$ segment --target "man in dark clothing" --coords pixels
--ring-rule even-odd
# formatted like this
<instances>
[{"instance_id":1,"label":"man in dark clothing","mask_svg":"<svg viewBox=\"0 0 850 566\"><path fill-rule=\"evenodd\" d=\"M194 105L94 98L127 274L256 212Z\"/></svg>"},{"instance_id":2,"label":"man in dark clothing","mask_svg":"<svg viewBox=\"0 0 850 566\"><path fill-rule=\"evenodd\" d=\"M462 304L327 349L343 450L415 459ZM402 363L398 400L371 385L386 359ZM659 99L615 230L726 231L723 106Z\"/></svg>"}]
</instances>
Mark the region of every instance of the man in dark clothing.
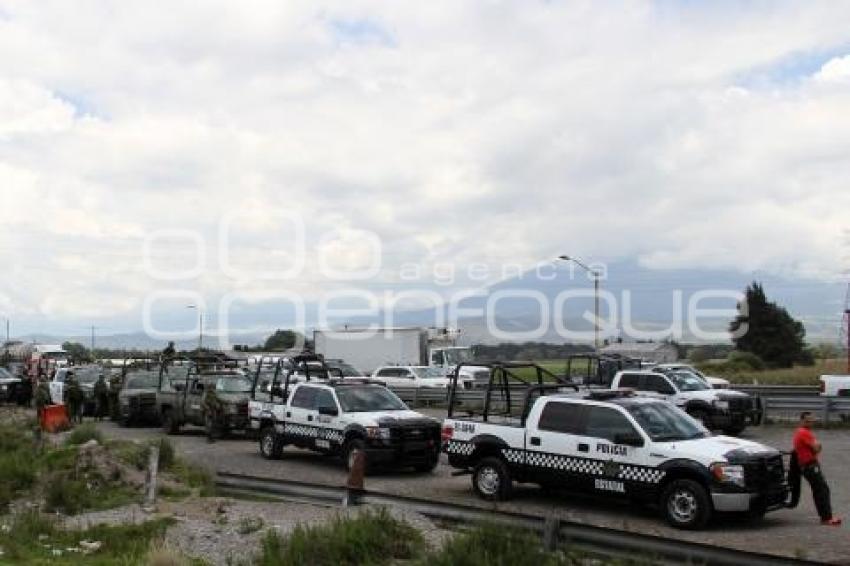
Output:
<instances>
[{"instance_id":1,"label":"man in dark clothing","mask_svg":"<svg viewBox=\"0 0 850 566\"><path fill-rule=\"evenodd\" d=\"M119 395L122 385L122 379L120 375L113 374L110 378L109 382L108 397L109 416L111 420L118 421L120 417Z\"/></svg>"},{"instance_id":2,"label":"man in dark clothing","mask_svg":"<svg viewBox=\"0 0 850 566\"><path fill-rule=\"evenodd\" d=\"M37 415L39 422L41 421L44 408L51 403L49 387L46 381L39 379L34 398Z\"/></svg>"},{"instance_id":3,"label":"man in dark clothing","mask_svg":"<svg viewBox=\"0 0 850 566\"><path fill-rule=\"evenodd\" d=\"M222 436L224 429L224 406L221 400L216 393L214 381L206 384L205 394L203 398L202 407L205 418L205 426L207 434L207 441L211 443Z\"/></svg>"},{"instance_id":4,"label":"man in dark clothing","mask_svg":"<svg viewBox=\"0 0 850 566\"><path fill-rule=\"evenodd\" d=\"M69 418L72 423L82 423L83 393L73 373L68 372L65 383L64 392L64 400L68 408Z\"/></svg>"},{"instance_id":5,"label":"man in dark clothing","mask_svg":"<svg viewBox=\"0 0 850 566\"><path fill-rule=\"evenodd\" d=\"M822 450L822 446L816 439L811 430L814 420L810 412L803 412L800 416L800 426L795 432L793 440L794 450L801 474L807 480L811 487L816 508L823 525L837 526L843 521L832 514L830 492L817 457Z\"/></svg>"},{"instance_id":6,"label":"man in dark clothing","mask_svg":"<svg viewBox=\"0 0 850 566\"><path fill-rule=\"evenodd\" d=\"M96 416L97 420L102 420L107 416L109 399L108 400L109 390L104 375L100 374L94 386L93 392L96 404Z\"/></svg>"},{"instance_id":7,"label":"man in dark clothing","mask_svg":"<svg viewBox=\"0 0 850 566\"><path fill-rule=\"evenodd\" d=\"M161 362L167 372L168 365L172 363L176 355L176 352L173 341L169 341L167 347L162 351L161 358Z\"/></svg>"}]
</instances>

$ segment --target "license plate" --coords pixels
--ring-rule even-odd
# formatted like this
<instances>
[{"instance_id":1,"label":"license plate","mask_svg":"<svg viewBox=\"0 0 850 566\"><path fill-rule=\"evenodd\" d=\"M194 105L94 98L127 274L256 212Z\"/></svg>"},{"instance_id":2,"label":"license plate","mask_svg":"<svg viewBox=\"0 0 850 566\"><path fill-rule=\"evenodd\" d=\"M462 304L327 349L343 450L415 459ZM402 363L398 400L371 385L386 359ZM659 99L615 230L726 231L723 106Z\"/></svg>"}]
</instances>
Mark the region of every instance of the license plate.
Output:
<instances>
[{"instance_id":1,"label":"license plate","mask_svg":"<svg viewBox=\"0 0 850 566\"><path fill-rule=\"evenodd\" d=\"M330 442L327 440L322 439L318 439L314 442L318 448L326 449L330 449Z\"/></svg>"}]
</instances>

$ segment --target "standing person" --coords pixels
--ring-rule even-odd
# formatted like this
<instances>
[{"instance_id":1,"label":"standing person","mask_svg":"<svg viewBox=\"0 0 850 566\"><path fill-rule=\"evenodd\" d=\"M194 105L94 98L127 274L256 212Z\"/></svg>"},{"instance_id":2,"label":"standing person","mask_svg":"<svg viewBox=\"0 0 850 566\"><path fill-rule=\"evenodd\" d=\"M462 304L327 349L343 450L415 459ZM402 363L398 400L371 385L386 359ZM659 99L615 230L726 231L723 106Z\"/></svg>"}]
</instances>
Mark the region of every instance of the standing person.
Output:
<instances>
[{"instance_id":1,"label":"standing person","mask_svg":"<svg viewBox=\"0 0 850 566\"><path fill-rule=\"evenodd\" d=\"M69 417L72 423L82 423L83 393L73 373L68 372L65 383L64 391L67 405L69 412Z\"/></svg>"},{"instance_id":2,"label":"standing person","mask_svg":"<svg viewBox=\"0 0 850 566\"><path fill-rule=\"evenodd\" d=\"M794 450L801 475L807 480L811 487L816 508L821 520L821 524L831 526L839 526L843 521L833 515L831 505L830 490L823 475L819 461L819 455L822 450L822 446L817 440L811 429L815 421L811 413L807 411L800 414L800 426L795 432L793 439Z\"/></svg>"},{"instance_id":3,"label":"standing person","mask_svg":"<svg viewBox=\"0 0 850 566\"><path fill-rule=\"evenodd\" d=\"M175 345L173 341L169 341L167 347L162 351L161 356L161 362L165 370L167 371L168 365L172 363L176 355Z\"/></svg>"},{"instance_id":4,"label":"standing person","mask_svg":"<svg viewBox=\"0 0 850 566\"><path fill-rule=\"evenodd\" d=\"M108 399L109 415L111 420L116 421L120 419L119 395L122 385L122 379L120 375L112 374L109 381Z\"/></svg>"},{"instance_id":5,"label":"standing person","mask_svg":"<svg viewBox=\"0 0 850 566\"><path fill-rule=\"evenodd\" d=\"M96 403L96 417L98 421L102 421L107 416L109 399L108 400L109 390L103 374L100 374L94 386L93 392Z\"/></svg>"},{"instance_id":6,"label":"standing person","mask_svg":"<svg viewBox=\"0 0 850 566\"><path fill-rule=\"evenodd\" d=\"M47 382L42 379L39 379L34 398L38 421L41 422L44 409L51 401L49 388Z\"/></svg>"},{"instance_id":7,"label":"standing person","mask_svg":"<svg viewBox=\"0 0 850 566\"><path fill-rule=\"evenodd\" d=\"M205 417L205 426L207 434L207 441L211 443L215 442L216 438L220 437L224 429L223 425L224 413L223 403L216 393L215 388L216 384L213 381L206 384L203 402L203 409Z\"/></svg>"}]
</instances>

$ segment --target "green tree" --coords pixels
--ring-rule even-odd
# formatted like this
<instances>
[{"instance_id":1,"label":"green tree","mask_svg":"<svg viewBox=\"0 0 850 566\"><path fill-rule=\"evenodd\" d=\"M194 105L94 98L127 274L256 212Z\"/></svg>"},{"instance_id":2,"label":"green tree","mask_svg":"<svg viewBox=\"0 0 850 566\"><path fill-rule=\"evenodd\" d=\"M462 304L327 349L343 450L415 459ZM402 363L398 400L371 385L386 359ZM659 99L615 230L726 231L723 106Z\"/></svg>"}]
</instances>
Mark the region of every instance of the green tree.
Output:
<instances>
[{"instance_id":1,"label":"green tree","mask_svg":"<svg viewBox=\"0 0 850 566\"><path fill-rule=\"evenodd\" d=\"M286 350L294 347L298 344L304 344L303 337L301 334L291 330L285 330L277 329L272 335L267 338L263 347L267 351Z\"/></svg>"},{"instance_id":2,"label":"green tree","mask_svg":"<svg viewBox=\"0 0 850 566\"><path fill-rule=\"evenodd\" d=\"M91 351L82 344L74 342L63 342L62 347L68 354L70 359L76 362L88 362L92 361Z\"/></svg>"},{"instance_id":3,"label":"green tree","mask_svg":"<svg viewBox=\"0 0 850 566\"><path fill-rule=\"evenodd\" d=\"M811 361L811 353L806 349L805 330L802 323L792 318L786 309L767 299L761 284L754 282L746 290L746 300L738 305L739 313L731 323L729 329L733 336L733 341L737 350L754 354L771 367L791 367L795 363L805 363Z\"/></svg>"}]
</instances>

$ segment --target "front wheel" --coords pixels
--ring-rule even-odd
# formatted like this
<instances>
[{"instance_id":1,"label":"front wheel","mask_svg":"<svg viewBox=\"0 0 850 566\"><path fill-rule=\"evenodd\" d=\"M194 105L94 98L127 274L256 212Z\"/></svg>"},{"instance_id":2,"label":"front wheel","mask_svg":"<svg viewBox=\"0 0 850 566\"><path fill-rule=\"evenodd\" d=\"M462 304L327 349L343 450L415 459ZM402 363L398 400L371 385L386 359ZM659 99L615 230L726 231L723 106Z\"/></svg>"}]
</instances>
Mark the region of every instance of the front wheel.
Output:
<instances>
[{"instance_id":1,"label":"front wheel","mask_svg":"<svg viewBox=\"0 0 850 566\"><path fill-rule=\"evenodd\" d=\"M280 459L282 455L282 444L277 434L271 426L267 426L260 431L259 442L260 453L265 459L274 460Z\"/></svg>"},{"instance_id":2,"label":"front wheel","mask_svg":"<svg viewBox=\"0 0 850 566\"><path fill-rule=\"evenodd\" d=\"M475 466L472 477L473 488L482 499L493 501L506 500L510 498L512 487L512 481L509 469L506 463L502 458L494 457L486 457L479 461Z\"/></svg>"},{"instance_id":3,"label":"front wheel","mask_svg":"<svg viewBox=\"0 0 850 566\"><path fill-rule=\"evenodd\" d=\"M676 528L691 530L701 529L706 525L711 515L711 506L708 494L705 488L696 481L688 479L673 480L664 490L662 494L660 504L662 512L670 525Z\"/></svg>"},{"instance_id":4,"label":"front wheel","mask_svg":"<svg viewBox=\"0 0 850 566\"><path fill-rule=\"evenodd\" d=\"M171 435L178 433L180 427L175 417L173 409L166 409L162 415L162 428L165 433Z\"/></svg>"}]
</instances>

